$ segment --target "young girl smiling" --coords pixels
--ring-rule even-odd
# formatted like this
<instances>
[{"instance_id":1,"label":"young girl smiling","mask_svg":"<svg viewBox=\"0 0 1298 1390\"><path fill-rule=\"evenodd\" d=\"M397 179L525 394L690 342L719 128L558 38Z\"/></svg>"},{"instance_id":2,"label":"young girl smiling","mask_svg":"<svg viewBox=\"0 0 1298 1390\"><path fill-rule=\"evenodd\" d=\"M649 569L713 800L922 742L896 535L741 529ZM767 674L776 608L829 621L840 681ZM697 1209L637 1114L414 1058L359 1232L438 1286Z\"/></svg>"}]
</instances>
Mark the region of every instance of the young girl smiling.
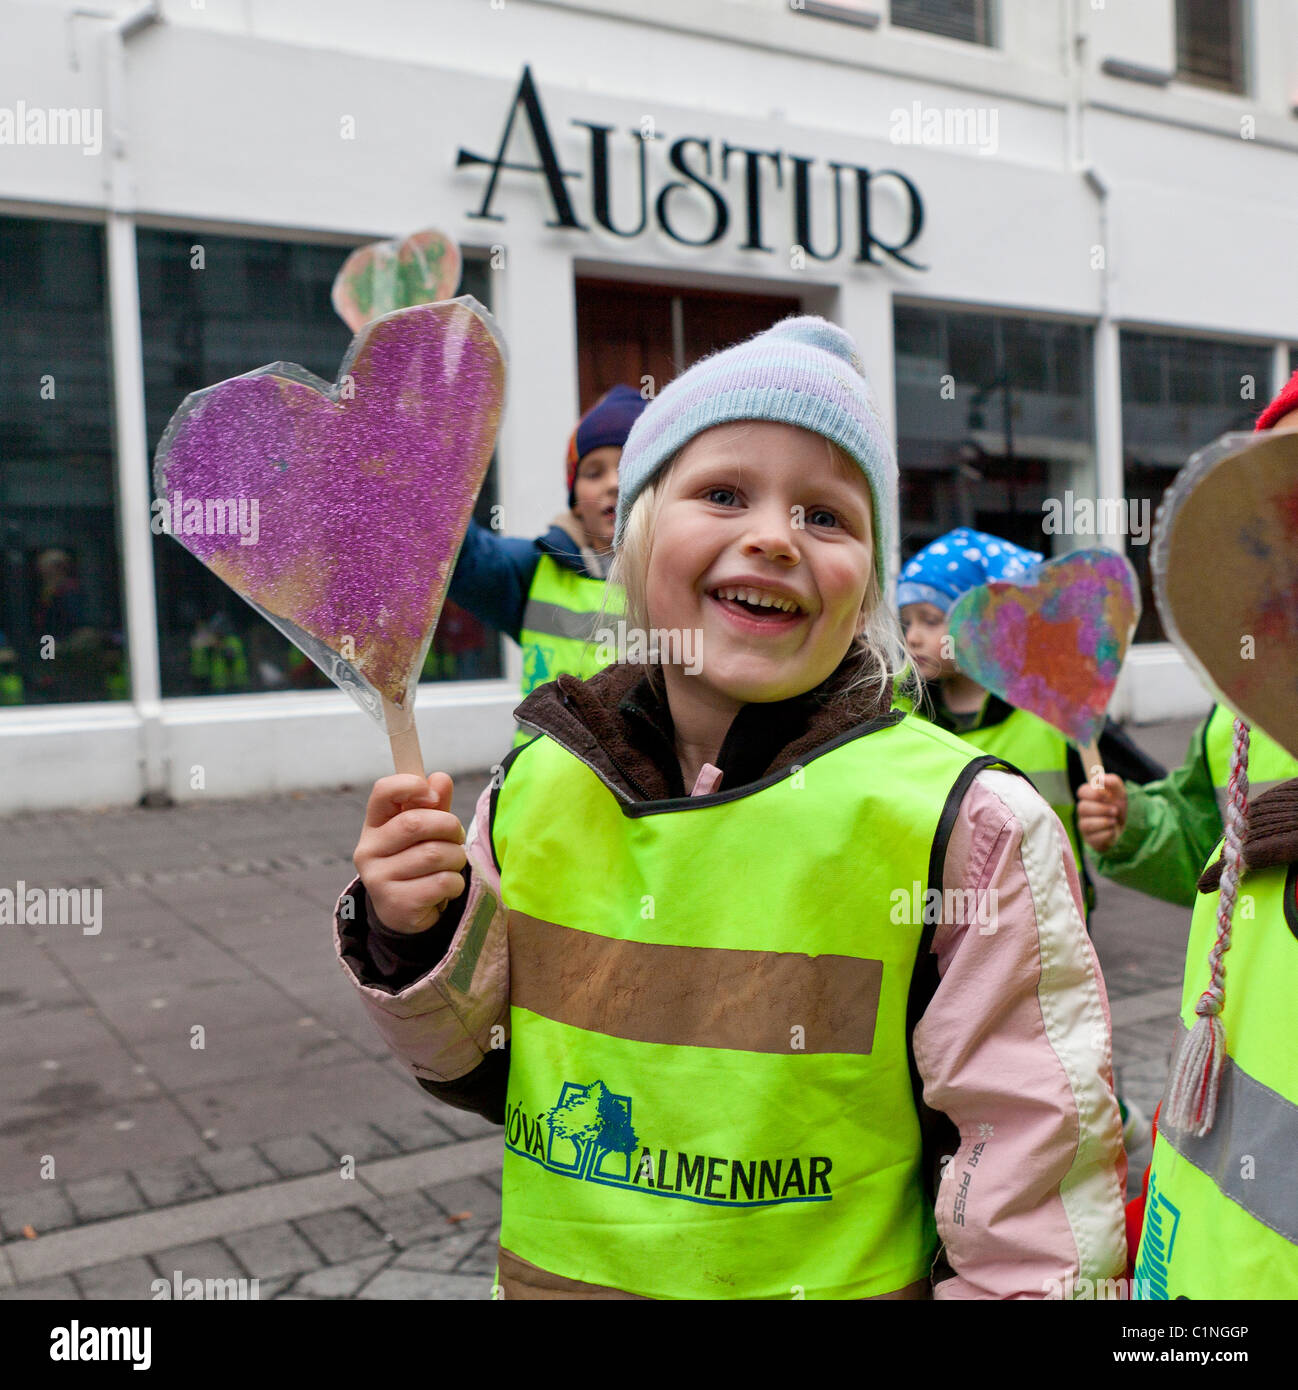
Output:
<instances>
[{"instance_id":1,"label":"young girl smiling","mask_svg":"<svg viewBox=\"0 0 1298 1390\"><path fill-rule=\"evenodd\" d=\"M394 776L376 782L336 923L339 955L380 1032L427 1091L505 1124L499 1285L506 1298L1034 1298L1122 1272L1124 1167L1104 987L1082 923L1077 879L1059 823L1027 783L943 731L891 708L892 678L906 661L895 619L881 596L895 528L896 465L850 338L823 320L798 317L697 364L660 393L631 432L621 463L614 579L626 588L628 623L661 631L695 630L702 667L614 665L583 682L566 676L531 693L517 713L539 736L513 752L480 800L468 840L449 807L450 778ZM912 917L934 891L958 910Z\"/></svg>"}]
</instances>

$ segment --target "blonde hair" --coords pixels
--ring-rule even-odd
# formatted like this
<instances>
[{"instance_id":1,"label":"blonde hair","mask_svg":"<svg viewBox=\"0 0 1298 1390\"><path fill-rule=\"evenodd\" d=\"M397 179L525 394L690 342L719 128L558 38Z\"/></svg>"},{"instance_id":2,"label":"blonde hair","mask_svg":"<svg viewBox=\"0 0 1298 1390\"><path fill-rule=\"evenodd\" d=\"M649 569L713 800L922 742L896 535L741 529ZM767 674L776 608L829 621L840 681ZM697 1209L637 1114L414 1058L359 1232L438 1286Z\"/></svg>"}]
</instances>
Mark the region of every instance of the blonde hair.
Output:
<instances>
[{"instance_id":1,"label":"blonde hair","mask_svg":"<svg viewBox=\"0 0 1298 1390\"><path fill-rule=\"evenodd\" d=\"M859 694L873 703L880 702L889 683L905 672L909 680L914 675L897 615L884 600L876 566L872 565L860 613L861 626L850 642L839 667L846 663L846 683L834 687L832 694L836 700L847 694ZM625 621L629 627L649 631L647 580L655 527L664 496L664 485L681 453L676 455L644 486L630 509L621 546L615 552L597 628L608 627L610 589L619 585L626 597ZM854 477L864 477L857 464L836 445L825 439L832 465ZM650 679L661 680L657 667L649 666Z\"/></svg>"}]
</instances>

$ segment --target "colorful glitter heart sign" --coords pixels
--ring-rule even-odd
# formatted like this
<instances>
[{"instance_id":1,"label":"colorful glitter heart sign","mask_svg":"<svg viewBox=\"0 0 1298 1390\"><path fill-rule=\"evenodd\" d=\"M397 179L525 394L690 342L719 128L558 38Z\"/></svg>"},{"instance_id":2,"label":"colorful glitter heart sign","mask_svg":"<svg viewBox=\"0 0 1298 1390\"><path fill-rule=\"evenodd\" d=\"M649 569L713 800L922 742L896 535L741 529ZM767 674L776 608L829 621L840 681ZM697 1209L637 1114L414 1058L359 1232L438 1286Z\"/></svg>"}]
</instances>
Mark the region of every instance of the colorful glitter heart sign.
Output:
<instances>
[{"instance_id":1,"label":"colorful glitter heart sign","mask_svg":"<svg viewBox=\"0 0 1298 1390\"><path fill-rule=\"evenodd\" d=\"M1031 711L1084 748L1094 744L1103 726L1108 703L1139 618L1140 600L1136 575L1124 555L1098 548L1076 552L1036 567L1020 582L995 581L967 592L954 605L947 620L956 662L963 672L1016 707Z\"/></svg>"},{"instance_id":2,"label":"colorful glitter heart sign","mask_svg":"<svg viewBox=\"0 0 1298 1390\"><path fill-rule=\"evenodd\" d=\"M394 312L368 326L354 339L333 386L293 364L276 363L194 393L176 411L159 444L155 464L156 512L167 531L281 631L392 734L413 730L413 695L464 534L491 458L504 398L506 358L496 323L476 300L464 298Z\"/></svg>"},{"instance_id":3,"label":"colorful glitter heart sign","mask_svg":"<svg viewBox=\"0 0 1298 1390\"><path fill-rule=\"evenodd\" d=\"M462 260L456 242L438 230L425 228L402 240L381 241L360 247L349 255L333 282L332 305L353 333L386 313L411 306L450 299L459 284Z\"/></svg>"},{"instance_id":4,"label":"colorful glitter heart sign","mask_svg":"<svg viewBox=\"0 0 1298 1390\"><path fill-rule=\"evenodd\" d=\"M1156 601L1168 633L1218 700L1298 757L1298 432L1226 435L1192 457L1176 478L1158 513L1151 557Z\"/></svg>"}]
</instances>

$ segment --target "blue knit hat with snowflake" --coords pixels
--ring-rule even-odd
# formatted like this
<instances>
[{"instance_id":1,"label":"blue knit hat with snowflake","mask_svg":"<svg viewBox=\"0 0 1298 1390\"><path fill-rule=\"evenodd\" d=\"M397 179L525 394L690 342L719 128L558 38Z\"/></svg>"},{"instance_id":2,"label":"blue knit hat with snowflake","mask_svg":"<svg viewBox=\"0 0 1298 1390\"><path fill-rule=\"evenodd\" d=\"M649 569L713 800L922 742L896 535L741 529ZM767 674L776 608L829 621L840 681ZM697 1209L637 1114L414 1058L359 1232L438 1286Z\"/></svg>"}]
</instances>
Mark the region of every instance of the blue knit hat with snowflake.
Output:
<instances>
[{"instance_id":1,"label":"blue knit hat with snowflake","mask_svg":"<svg viewBox=\"0 0 1298 1390\"><path fill-rule=\"evenodd\" d=\"M897 605L899 609L911 604L930 603L946 614L963 593L990 581L1018 579L1043 562L1044 556L998 537L965 527L959 527L929 544L903 566L898 580Z\"/></svg>"}]
</instances>

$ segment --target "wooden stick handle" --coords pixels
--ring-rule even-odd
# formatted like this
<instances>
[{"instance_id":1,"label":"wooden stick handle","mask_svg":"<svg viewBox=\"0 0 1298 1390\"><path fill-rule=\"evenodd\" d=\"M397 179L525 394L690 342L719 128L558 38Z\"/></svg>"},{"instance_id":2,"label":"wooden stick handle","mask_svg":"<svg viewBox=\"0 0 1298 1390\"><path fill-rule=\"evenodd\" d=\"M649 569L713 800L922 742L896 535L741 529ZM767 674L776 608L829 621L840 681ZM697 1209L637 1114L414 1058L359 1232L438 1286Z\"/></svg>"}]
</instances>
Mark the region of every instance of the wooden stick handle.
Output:
<instances>
[{"instance_id":1,"label":"wooden stick handle","mask_svg":"<svg viewBox=\"0 0 1298 1390\"><path fill-rule=\"evenodd\" d=\"M1098 744L1093 742L1080 748L1080 753L1088 781L1097 787L1102 786L1105 773L1104 766L1098 750Z\"/></svg>"},{"instance_id":2,"label":"wooden stick handle","mask_svg":"<svg viewBox=\"0 0 1298 1390\"><path fill-rule=\"evenodd\" d=\"M384 696L383 707L395 770L400 773L410 773L422 777L426 776L418 735L413 716L413 710L402 710Z\"/></svg>"}]
</instances>

